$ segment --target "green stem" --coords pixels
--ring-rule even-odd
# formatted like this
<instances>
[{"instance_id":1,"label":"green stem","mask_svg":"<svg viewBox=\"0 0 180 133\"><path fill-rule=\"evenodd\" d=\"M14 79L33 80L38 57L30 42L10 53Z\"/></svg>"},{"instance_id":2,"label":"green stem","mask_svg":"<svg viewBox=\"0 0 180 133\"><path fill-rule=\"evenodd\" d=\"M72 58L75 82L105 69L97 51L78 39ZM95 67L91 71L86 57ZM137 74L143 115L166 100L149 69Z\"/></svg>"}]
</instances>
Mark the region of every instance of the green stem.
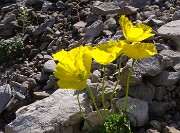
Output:
<instances>
[{"instance_id":1,"label":"green stem","mask_svg":"<svg viewBox=\"0 0 180 133\"><path fill-rule=\"evenodd\" d=\"M92 126L88 120L86 118L83 112L82 113L82 108L80 103L79 96L80 92L78 91L77 99L79 108L81 115L83 118L92 129Z\"/></svg>"},{"instance_id":2,"label":"green stem","mask_svg":"<svg viewBox=\"0 0 180 133\"><path fill-rule=\"evenodd\" d=\"M121 77L120 72L122 61L122 55L120 55L120 59L119 64L118 73L117 80L112 92L110 99L111 108L113 115L114 113L113 101L112 100L117 86L119 82Z\"/></svg>"},{"instance_id":3,"label":"green stem","mask_svg":"<svg viewBox=\"0 0 180 133\"><path fill-rule=\"evenodd\" d=\"M107 117L107 115L105 103L105 97L104 99L105 95L104 97L105 86L105 82L106 70L106 66L103 66L103 72L104 70L103 75L102 88L102 102L104 111Z\"/></svg>"},{"instance_id":4,"label":"green stem","mask_svg":"<svg viewBox=\"0 0 180 133\"><path fill-rule=\"evenodd\" d=\"M129 85L130 81L130 77L131 77L134 64L135 60L133 60L132 65L129 70L129 71L126 84L126 94L124 103L124 107L123 111L127 112L126 111L126 108L128 99Z\"/></svg>"},{"instance_id":5,"label":"green stem","mask_svg":"<svg viewBox=\"0 0 180 133\"><path fill-rule=\"evenodd\" d=\"M91 88L87 85L87 88L89 92L91 100L92 100L94 106L96 111L98 114L98 115L102 122L103 122L103 119L101 114L99 110L95 101L95 99L92 92Z\"/></svg>"}]
</instances>

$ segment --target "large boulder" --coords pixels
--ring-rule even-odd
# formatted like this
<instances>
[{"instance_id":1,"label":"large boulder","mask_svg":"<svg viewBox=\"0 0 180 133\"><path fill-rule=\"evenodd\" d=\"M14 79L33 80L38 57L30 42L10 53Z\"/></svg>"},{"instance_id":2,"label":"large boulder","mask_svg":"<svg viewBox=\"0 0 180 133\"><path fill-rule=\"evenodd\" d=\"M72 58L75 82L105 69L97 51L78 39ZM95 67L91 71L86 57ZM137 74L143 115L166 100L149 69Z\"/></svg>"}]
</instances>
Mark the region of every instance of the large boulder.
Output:
<instances>
[{"instance_id":1,"label":"large boulder","mask_svg":"<svg viewBox=\"0 0 180 133\"><path fill-rule=\"evenodd\" d=\"M179 40L180 36L180 20L177 20L170 22L162 26L157 30L159 35L160 35L165 38L173 40L176 44L176 46L174 47L178 48L176 49L180 51L180 38Z\"/></svg>"},{"instance_id":2,"label":"large boulder","mask_svg":"<svg viewBox=\"0 0 180 133\"><path fill-rule=\"evenodd\" d=\"M9 124L5 127L5 133L33 133L37 132L40 133L44 132L49 133L77 133L79 129L79 126L78 126L82 119L79 109L78 103L77 100L77 92L72 90L71 91L67 90L63 90L59 89L60 90L55 91L52 95L47 98L44 99L23 107L16 111L16 119ZM89 114L91 110L90 105L89 107L89 102L87 93L83 92L80 95L80 102L82 107L82 111L86 114Z\"/></svg>"}]
</instances>

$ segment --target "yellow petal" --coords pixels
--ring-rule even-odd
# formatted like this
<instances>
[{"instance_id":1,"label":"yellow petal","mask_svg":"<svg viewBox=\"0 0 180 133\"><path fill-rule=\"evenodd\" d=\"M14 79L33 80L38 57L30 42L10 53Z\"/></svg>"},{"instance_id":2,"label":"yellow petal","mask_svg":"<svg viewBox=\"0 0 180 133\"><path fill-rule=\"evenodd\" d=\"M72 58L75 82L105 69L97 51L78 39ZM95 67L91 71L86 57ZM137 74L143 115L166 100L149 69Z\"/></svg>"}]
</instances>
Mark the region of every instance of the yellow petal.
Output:
<instances>
[{"instance_id":1,"label":"yellow petal","mask_svg":"<svg viewBox=\"0 0 180 133\"><path fill-rule=\"evenodd\" d=\"M125 43L124 48L124 54L129 57L133 59L141 59L146 58L153 55L157 53L157 51L155 45L151 43L132 43L134 44Z\"/></svg>"},{"instance_id":2,"label":"yellow petal","mask_svg":"<svg viewBox=\"0 0 180 133\"><path fill-rule=\"evenodd\" d=\"M122 55L122 51L123 49L120 44L117 43L119 42L109 42L105 44L100 44L96 47L93 47L95 48L91 50L91 55L94 60L100 64L105 65L109 64L110 63L116 59L121 53Z\"/></svg>"},{"instance_id":3,"label":"yellow petal","mask_svg":"<svg viewBox=\"0 0 180 133\"><path fill-rule=\"evenodd\" d=\"M144 40L150 37L156 35L149 32L152 32L152 28L151 27L144 24L137 23L135 27L143 29L143 33L137 40L137 42Z\"/></svg>"},{"instance_id":4,"label":"yellow petal","mask_svg":"<svg viewBox=\"0 0 180 133\"><path fill-rule=\"evenodd\" d=\"M85 46L86 47L81 46L68 51L66 57L60 60L55 69L54 75L59 79L58 84L61 87L59 88L70 89L83 90L85 87L87 78L89 78L90 74L90 69L92 61L92 57L89 54L89 48Z\"/></svg>"},{"instance_id":5,"label":"yellow petal","mask_svg":"<svg viewBox=\"0 0 180 133\"><path fill-rule=\"evenodd\" d=\"M134 27L131 21L129 21L129 19L123 15L122 15L119 20L120 26L121 24L123 34L126 39L130 42L139 42L148 38L152 36L154 36L154 34L149 33L152 32L152 28L144 24L137 23Z\"/></svg>"},{"instance_id":6,"label":"yellow petal","mask_svg":"<svg viewBox=\"0 0 180 133\"><path fill-rule=\"evenodd\" d=\"M130 30L133 26L131 21L128 21L130 20L126 17L124 16L126 15L122 15L119 20L119 23L122 29L123 34L126 39L128 39L128 35L130 31Z\"/></svg>"},{"instance_id":7,"label":"yellow petal","mask_svg":"<svg viewBox=\"0 0 180 133\"><path fill-rule=\"evenodd\" d=\"M64 49L52 55L54 59L54 60L58 60L59 61L66 57L67 57L68 53L67 55L67 51L65 51Z\"/></svg>"}]
</instances>

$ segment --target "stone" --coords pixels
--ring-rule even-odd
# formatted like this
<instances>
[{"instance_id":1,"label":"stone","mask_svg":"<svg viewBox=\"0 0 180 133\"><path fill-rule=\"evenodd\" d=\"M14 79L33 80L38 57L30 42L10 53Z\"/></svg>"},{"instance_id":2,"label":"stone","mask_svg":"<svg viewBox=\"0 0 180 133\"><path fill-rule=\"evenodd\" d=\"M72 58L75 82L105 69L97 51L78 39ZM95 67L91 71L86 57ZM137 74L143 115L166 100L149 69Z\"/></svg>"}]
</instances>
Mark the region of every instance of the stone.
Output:
<instances>
[{"instance_id":1,"label":"stone","mask_svg":"<svg viewBox=\"0 0 180 133\"><path fill-rule=\"evenodd\" d=\"M64 3L62 1L58 1L56 4L57 8L62 9L66 9L68 6Z\"/></svg>"},{"instance_id":2,"label":"stone","mask_svg":"<svg viewBox=\"0 0 180 133\"><path fill-rule=\"evenodd\" d=\"M102 101L102 96L101 98L102 90L102 83L95 83L87 82L89 86L91 89L96 101L99 103ZM105 85L104 86L105 90L104 93L105 97L105 101L108 100L110 100L110 97L112 92L115 85L115 83L111 81L107 80L109 81L105 81ZM120 87L119 84L116 88L117 89L121 88Z\"/></svg>"},{"instance_id":3,"label":"stone","mask_svg":"<svg viewBox=\"0 0 180 133\"><path fill-rule=\"evenodd\" d=\"M22 82L26 81L28 78L28 77L24 75L18 74L17 77L17 81L21 83Z\"/></svg>"},{"instance_id":4,"label":"stone","mask_svg":"<svg viewBox=\"0 0 180 133\"><path fill-rule=\"evenodd\" d=\"M53 3L52 3L48 1L44 1L44 5L43 3L41 11L42 10L43 11L47 11L51 8Z\"/></svg>"},{"instance_id":5,"label":"stone","mask_svg":"<svg viewBox=\"0 0 180 133\"><path fill-rule=\"evenodd\" d=\"M180 17L180 9L179 11L175 11L172 16L173 21L174 20L178 20Z\"/></svg>"},{"instance_id":6,"label":"stone","mask_svg":"<svg viewBox=\"0 0 180 133\"><path fill-rule=\"evenodd\" d=\"M149 112L150 112L158 116L163 116L166 112L167 111L169 106L169 102L165 102L155 101L151 101L153 102L149 103Z\"/></svg>"},{"instance_id":7,"label":"stone","mask_svg":"<svg viewBox=\"0 0 180 133\"><path fill-rule=\"evenodd\" d=\"M127 4L128 2L130 6L137 8L142 8L146 5L147 1L148 0L127 0ZM152 1L150 0L149 0L150 2Z\"/></svg>"},{"instance_id":8,"label":"stone","mask_svg":"<svg viewBox=\"0 0 180 133\"><path fill-rule=\"evenodd\" d=\"M124 6L124 7L120 9L119 14L120 15L132 15L137 13L138 10L139 9L131 6Z\"/></svg>"},{"instance_id":9,"label":"stone","mask_svg":"<svg viewBox=\"0 0 180 133\"><path fill-rule=\"evenodd\" d=\"M135 98L137 98L144 101L150 102L154 99L155 89L155 88L151 83L147 82L142 82L142 83L138 85L132 86L129 88L129 95Z\"/></svg>"},{"instance_id":10,"label":"stone","mask_svg":"<svg viewBox=\"0 0 180 133\"><path fill-rule=\"evenodd\" d=\"M104 16L111 14L118 14L120 10L120 7L116 6L113 2L103 2L103 3L92 7L92 13L93 13L97 15Z\"/></svg>"},{"instance_id":11,"label":"stone","mask_svg":"<svg viewBox=\"0 0 180 133\"><path fill-rule=\"evenodd\" d=\"M12 95L11 88L9 84L4 84L6 85L0 86L0 115L5 108L8 103L11 99Z\"/></svg>"},{"instance_id":12,"label":"stone","mask_svg":"<svg viewBox=\"0 0 180 133\"><path fill-rule=\"evenodd\" d=\"M101 76L101 74L99 70L97 70L93 71L93 73L91 75L91 82L93 83L97 83L99 80Z\"/></svg>"},{"instance_id":13,"label":"stone","mask_svg":"<svg viewBox=\"0 0 180 133\"><path fill-rule=\"evenodd\" d=\"M149 123L152 127L158 131L161 131L161 123L159 121L155 120L151 120Z\"/></svg>"},{"instance_id":14,"label":"stone","mask_svg":"<svg viewBox=\"0 0 180 133\"><path fill-rule=\"evenodd\" d=\"M100 35L104 29L104 25L102 21L100 20L95 21L92 25L88 26L90 27L85 28L85 36L96 37Z\"/></svg>"},{"instance_id":15,"label":"stone","mask_svg":"<svg viewBox=\"0 0 180 133\"><path fill-rule=\"evenodd\" d=\"M46 72L54 72L56 66L56 62L55 64L54 60L48 60L48 61L44 63L43 67L43 71Z\"/></svg>"},{"instance_id":16,"label":"stone","mask_svg":"<svg viewBox=\"0 0 180 133\"><path fill-rule=\"evenodd\" d=\"M80 29L81 28L85 28L85 27L87 23L83 22L84 21L80 21L78 22L73 25L73 29L76 30Z\"/></svg>"},{"instance_id":17,"label":"stone","mask_svg":"<svg viewBox=\"0 0 180 133\"><path fill-rule=\"evenodd\" d=\"M25 0L25 5L28 6L32 6L37 5L44 2L42 1L44 0Z\"/></svg>"},{"instance_id":18,"label":"stone","mask_svg":"<svg viewBox=\"0 0 180 133\"><path fill-rule=\"evenodd\" d=\"M144 59L138 60L134 63L133 72L131 77L130 86L140 84L142 80L142 77L145 76L154 76L162 72L162 71L164 67L163 63L162 56L156 55L154 56L152 56ZM126 82L129 71L130 66L131 68L132 60L129 60L125 67L122 68L122 74L121 74L123 78L122 78L120 82L122 84L120 85L126 86Z\"/></svg>"},{"instance_id":19,"label":"stone","mask_svg":"<svg viewBox=\"0 0 180 133\"><path fill-rule=\"evenodd\" d=\"M102 20L102 17L98 15L96 15L92 13L91 13L87 15L86 20L87 23L92 23L98 20Z\"/></svg>"},{"instance_id":20,"label":"stone","mask_svg":"<svg viewBox=\"0 0 180 133\"><path fill-rule=\"evenodd\" d=\"M118 26L115 19L114 18L110 18L104 22L104 29L111 30L116 30Z\"/></svg>"},{"instance_id":21,"label":"stone","mask_svg":"<svg viewBox=\"0 0 180 133\"><path fill-rule=\"evenodd\" d=\"M161 20L155 19L151 19L151 23L153 23L154 25L163 26L161 25L165 24L165 22Z\"/></svg>"},{"instance_id":22,"label":"stone","mask_svg":"<svg viewBox=\"0 0 180 133\"><path fill-rule=\"evenodd\" d=\"M33 78L28 78L27 82L23 82L25 86L24 86L26 89L26 85L28 85L28 90L31 91L36 87L37 87L37 83L35 79ZM27 84L26 84L26 83L27 83Z\"/></svg>"},{"instance_id":23,"label":"stone","mask_svg":"<svg viewBox=\"0 0 180 133\"><path fill-rule=\"evenodd\" d=\"M45 32L47 27L52 27L53 26L55 22L55 18L52 18L48 20L44 23L43 23L39 26L33 31L33 35L36 36L44 32L44 30Z\"/></svg>"},{"instance_id":24,"label":"stone","mask_svg":"<svg viewBox=\"0 0 180 133\"><path fill-rule=\"evenodd\" d=\"M163 71L163 72L159 74L156 76L155 76L152 78L150 80L151 83L156 86L161 85L167 86L171 86L175 84L180 78L180 72L173 72Z\"/></svg>"},{"instance_id":25,"label":"stone","mask_svg":"<svg viewBox=\"0 0 180 133\"><path fill-rule=\"evenodd\" d=\"M10 12L8 13L7 13L2 21L2 23L6 25L7 24L11 22L16 20L16 15Z\"/></svg>"},{"instance_id":26,"label":"stone","mask_svg":"<svg viewBox=\"0 0 180 133\"><path fill-rule=\"evenodd\" d=\"M163 55L163 58L167 61L165 62L166 64L165 63L166 67L173 67L174 69L175 71L176 69L176 72L180 71L180 52L171 50L164 50L159 53L162 57Z\"/></svg>"},{"instance_id":27,"label":"stone","mask_svg":"<svg viewBox=\"0 0 180 133\"><path fill-rule=\"evenodd\" d=\"M50 96L54 91L55 90L47 90L49 91L45 90L47 91L42 91L34 92L34 98L37 100L41 100Z\"/></svg>"},{"instance_id":28,"label":"stone","mask_svg":"<svg viewBox=\"0 0 180 133\"><path fill-rule=\"evenodd\" d=\"M159 101L162 101L163 97L166 93L166 90L164 86L159 86L161 87L156 87L155 89L155 93L154 98Z\"/></svg>"},{"instance_id":29,"label":"stone","mask_svg":"<svg viewBox=\"0 0 180 133\"><path fill-rule=\"evenodd\" d=\"M133 126L142 126L147 123L149 118L148 111L149 110L148 107L148 103L145 101L140 100L135 98L128 97L127 108L128 109L130 109L131 110L128 115L129 119ZM121 98L116 102L116 106L119 111L121 111L123 108L125 98Z\"/></svg>"},{"instance_id":30,"label":"stone","mask_svg":"<svg viewBox=\"0 0 180 133\"><path fill-rule=\"evenodd\" d=\"M99 117L98 113L96 111L92 111L86 118L88 122L89 120L89 124L90 123L92 127L95 127L101 124L102 122L100 118ZM86 121L85 122L82 130L84 131L88 131L86 130L90 131L93 129L88 125ZM107 118L106 117L105 110L101 109L99 110L101 114L103 119ZM108 110L106 110L107 115L111 114L110 113L110 111Z\"/></svg>"},{"instance_id":31,"label":"stone","mask_svg":"<svg viewBox=\"0 0 180 133\"><path fill-rule=\"evenodd\" d=\"M180 133L180 131L176 129L173 127L166 126L165 129L164 133Z\"/></svg>"},{"instance_id":32,"label":"stone","mask_svg":"<svg viewBox=\"0 0 180 133\"><path fill-rule=\"evenodd\" d=\"M134 65L133 70L134 71L140 72L143 76L155 76L160 73L161 73L164 67L163 63L164 63L162 59L163 59L162 56L156 55L143 59L139 60L136 61Z\"/></svg>"},{"instance_id":33,"label":"stone","mask_svg":"<svg viewBox=\"0 0 180 133\"><path fill-rule=\"evenodd\" d=\"M36 132L57 133L74 133L73 129L77 129L75 131L79 132L79 126L78 126L82 119L79 109L77 99L77 92L72 90L71 91L58 89L50 96L42 100L37 101L27 106L22 107L16 111L16 119L14 120L5 127L5 133L25 133L23 132L32 133ZM82 113L89 114L91 110L90 105L89 107L89 102L87 93L83 92L82 91L79 97L82 109Z\"/></svg>"},{"instance_id":34,"label":"stone","mask_svg":"<svg viewBox=\"0 0 180 133\"><path fill-rule=\"evenodd\" d=\"M173 40L176 44L175 46L178 51L180 51L180 39L179 41L180 35L180 20L174 20L176 21L172 21L164 25L163 25L157 30L158 34L167 39Z\"/></svg>"},{"instance_id":35,"label":"stone","mask_svg":"<svg viewBox=\"0 0 180 133\"><path fill-rule=\"evenodd\" d=\"M37 73L34 77L36 81L41 82L45 82L49 79L47 75L43 73L39 72L41 73Z\"/></svg>"},{"instance_id":36,"label":"stone","mask_svg":"<svg viewBox=\"0 0 180 133\"><path fill-rule=\"evenodd\" d=\"M145 132L148 133L161 133L156 130L150 129L149 129Z\"/></svg>"},{"instance_id":37,"label":"stone","mask_svg":"<svg viewBox=\"0 0 180 133\"><path fill-rule=\"evenodd\" d=\"M54 77L54 75L50 75L49 78L48 82L47 80L47 85L43 87L43 91L44 90L52 89L57 83L57 78Z\"/></svg>"}]
</instances>

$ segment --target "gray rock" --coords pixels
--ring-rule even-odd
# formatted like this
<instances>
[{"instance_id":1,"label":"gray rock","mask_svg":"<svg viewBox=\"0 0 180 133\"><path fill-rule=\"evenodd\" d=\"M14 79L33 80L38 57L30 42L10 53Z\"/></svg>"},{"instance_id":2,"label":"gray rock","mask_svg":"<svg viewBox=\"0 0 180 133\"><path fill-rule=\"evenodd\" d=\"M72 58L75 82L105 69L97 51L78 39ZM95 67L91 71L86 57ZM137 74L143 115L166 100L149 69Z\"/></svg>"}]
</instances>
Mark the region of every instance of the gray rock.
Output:
<instances>
[{"instance_id":1,"label":"gray rock","mask_svg":"<svg viewBox=\"0 0 180 133\"><path fill-rule=\"evenodd\" d=\"M144 76L154 76L162 72L162 71L164 67L162 57L158 55L154 55L156 56L152 56L144 59L138 60L135 62L133 69L133 73L132 73L130 85L133 86L131 85L136 85L141 83L143 75ZM122 67L122 74L121 74L123 78L122 78L120 82L121 84L121 85L125 86L126 84L127 77L129 72L129 69L132 63L132 60L129 60L127 64L123 69Z\"/></svg>"},{"instance_id":2,"label":"gray rock","mask_svg":"<svg viewBox=\"0 0 180 133\"><path fill-rule=\"evenodd\" d=\"M118 14L120 10L120 7L116 6L113 2L103 2L102 4L95 6L94 5L92 9L92 13L93 13L97 15L104 16L111 14Z\"/></svg>"},{"instance_id":3,"label":"gray rock","mask_svg":"<svg viewBox=\"0 0 180 133\"><path fill-rule=\"evenodd\" d=\"M28 77L24 75L18 74L17 77L17 81L19 82L23 82L27 80L28 78Z\"/></svg>"},{"instance_id":4,"label":"gray rock","mask_svg":"<svg viewBox=\"0 0 180 133\"><path fill-rule=\"evenodd\" d=\"M25 106L21 108L16 111L16 119L14 120L5 127L5 133L32 133L36 132L40 133L44 132L49 133L74 133L73 129L77 132L79 132L79 127L78 125L81 121L81 116L78 105L77 98L77 93L74 91L64 90L58 89L57 91L47 98L38 101L34 103L27 106ZM91 111L88 100L88 95L84 92L83 91L80 95L80 101L82 108L82 110L85 114L90 112Z\"/></svg>"},{"instance_id":5,"label":"gray rock","mask_svg":"<svg viewBox=\"0 0 180 133\"><path fill-rule=\"evenodd\" d=\"M48 76L43 73L39 72L41 73L37 73L34 77L38 82L45 82L49 79Z\"/></svg>"},{"instance_id":6,"label":"gray rock","mask_svg":"<svg viewBox=\"0 0 180 133\"><path fill-rule=\"evenodd\" d=\"M161 133L156 130L150 129L149 129L145 132L148 133Z\"/></svg>"},{"instance_id":7,"label":"gray rock","mask_svg":"<svg viewBox=\"0 0 180 133\"><path fill-rule=\"evenodd\" d=\"M161 25L165 24L165 22L161 20L155 19L151 19L151 21L154 25L163 26Z\"/></svg>"},{"instance_id":8,"label":"gray rock","mask_svg":"<svg viewBox=\"0 0 180 133\"><path fill-rule=\"evenodd\" d=\"M109 19L104 22L104 27L105 25L104 29L112 30L116 30L118 26L115 19L113 18L111 18Z\"/></svg>"},{"instance_id":9,"label":"gray rock","mask_svg":"<svg viewBox=\"0 0 180 133\"><path fill-rule=\"evenodd\" d=\"M153 77L153 78L150 79L150 82L154 85L158 85L171 86L175 84L180 78L180 72L173 72L163 71L162 73L158 74L158 75Z\"/></svg>"},{"instance_id":10,"label":"gray rock","mask_svg":"<svg viewBox=\"0 0 180 133\"><path fill-rule=\"evenodd\" d=\"M2 23L6 25L7 24L11 22L16 20L16 15L12 13L7 13L2 21Z\"/></svg>"},{"instance_id":11,"label":"gray rock","mask_svg":"<svg viewBox=\"0 0 180 133\"><path fill-rule=\"evenodd\" d=\"M149 104L149 112L150 112L158 116L163 116L165 114L169 107L169 102L165 102L154 101L150 103Z\"/></svg>"},{"instance_id":12,"label":"gray rock","mask_svg":"<svg viewBox=\"0 0 180 133\"><path fill-rule=\"evenodd\" d=\"M129 114L128 115L129 119L131 122L133 126L142 126L147 123L149 118L148 111L148 103L144 101L142 101L138 99L129 97L128 100L127 105L127 109L128 109L132 108ZM119 99L116 103L116 106L119 111L121 111L123 108L125 98L123 98ZM133 108L131 107L134 106Z\"/></svg>"},{"instance_id":13,"label":"gray rock","mask_svg":"<svg viewBox=\"0 0 180 133\"><path fill-rule=\"evenodd\" d=\"M165 129L164 133L180 133L180 131L174 128L175 127L170 127L166 126Z\"/></svg>"},{"instance_id":14,"label":"gray rock","mask_svg":"<svg viewBox=\"0 0 180 133\"><path fill-rule=\"evenodd\" d=\"M87 122L88 120L92 127L95 127L101 124L102 124L102 122L100 118L99 117L98 113L96 111L92 111L87 117ZM87 124L86 120L85 122L82 130L85 131L89 131L89 132L93 129ZM102 109L100 109L100 113L101 113L103 119L106 119L106 115L104 110ZM110 111L108 110L106 110L107 115L111 114L110 113Z\"/></svg>"},{"instance_id":15,"label":"gray rock","mask_svg":"<svg viewBox=\"0 0 180 133\"><path fill-rule=\"evenodd\" d=\"M153 120L148 123L152 126L152 127L158 131L161 131L161 123L160 122L156 120Z\"/></svg>"},{"instance_id":16,"label":"gray rock","mask_svg":"<svg viewBox=\"0 0 180 133\"><path fill-rule=\"evenodd\" d=\"M108 37L113 35L115 32L112 30L103 30L103 34Z\"/></svg>"},{"instance_id":17,"label":"gray rock","mask_svg":"<svg viewBox=\"0 0 180 133\"><path fill-rule=\"evenodd\" d=\"M155 89L155 93L154 98L159 101L161 101L162 100L164 95L166 94L166 90L164 86L159 86L161 87L156 87Z\"/></svg>"},{"instance_id":18,"label":"gray rock","mask_svg":"<svg viewBox=\"0 0 180 133\"><path fill-rule=\"evenodd\" d=\"M25 83L24 85L25 85L25 88L26 88L26 85L28 85L28 89L29 91L33 90L34 88L37 87L37 83L36 80L34 78L28 78L28 81L23 83ZM27 84L26 84L27 83Z\"/></svg>"},{"instance_id":19,"label":"gray rock","mask_svg":"<svg viewBox=\"0 0 180 133\"><path fill-rule=\"evenodd\" d=\"M43 23L39 26L33 31L34 36L36 36L44 32L45 30L46 32L46 28L49 27L53 26L55 22L55 18L53 18L48 20L44 23Z\"/></svg>"},{"instance_id":20,"label":"gray rock","mask_svg":"<svg viewBox=\"0 0 180 133\"><path fill-rule=\"evenodd\" d=\"M176 51L168 50L164 50L159 53L162 57L163 55L163 58L167 61L165 62L166 64L165 63L166 66L167 67L173 67L177 72L180 71L180 52Z\"/></svg>"},{"instance_id":21,"label":"gray rock","mask_svg":"<svg viewBox=\"0 0 180 133\"><path fill-rule=\"evenodd\" d=\"M93 71L93 73L91 75L91 82L93 83L97 83L99 80L101 76L101 74L99 70L97 70Z\"/></svg>"},{"instance_id":22,"label":"gray rock","mask_svg":"<svg viewBox=\"0 0 180 133\"><path fill-rule=\"evenodd\" d=\"M174 46L178 49L176 50L180 50L180 39L179 41L180 35L180 20L176 20L171 22L170 22L162 26L157 30L158 34L165 38L173 40L176 44L176 46Z\"/></svg>"},{"instance_id":23,"label":"gray rock","mask_svg":"<svg viewBox=\"0 0 180 133\"><path fill-rule=\"evenodd\" d=\"M86 18L86 22L88 23L92 23L98 20L102 20L102 17L101 16L90 13Z\"/></svg>"},{"instance_id":24,"label":"gray rock","mask_svg":"<svg viewBox=\"0 0 180 133\"><path fill-rule=\"evenodd\" d=\"M155 88L151 83L147 82L143 83L143 82L139 85L133 86L129 88L129 95L133 97L137 98L144 101L150 102L154 99L155 89Z\"/></svg>"},{"instance_id":25,"label":"gray rock","mask_svg":"<svg viewBox=\"0 0 180 133\"><path fill-rule=\"evenodd\" d=\"M56 4L56 6L60 9L66 9L67 7L67 5L61 1L58 1Z\"/></svg>"},{"instance_id":26,"label":"gray rock","mask_svg":"<svg viewBox=\"0 0 180 133\"><path fill-rule=\"evenodd\" d=\"M101 98L102 92L102 83L92 83L88 82L88 84L92 91L96 101L100 103L102 100L102 96ZM109 81L105 81L105 85L104 86L105 90L104 93L105 97L105 101L108 100L110 100L110 97L115 84L114 82L107 80ZM121 88L120 87L119 84L116 88L117 89Z\"/></svg>"},{"instance_id":27,"label":"gray rock","mask_svg":"<svg viewBox=\"0 0 180 133\"><path fill-rule=\"evenodd\" d=\"M142 80L142 76L139 72L133 71L132 75L131 76L129 85L131 86L141 84ZM124 77L122 78L121 79L120 82L120 83L122 86L126 86L127 79L130 67L131 66L126 65L126 66L122 68L122 70L121 77Z\"/></svg>"},{"instance_id":28,"label":"gray rock","mask_svg":"<svg viewBox=\"0 0 180 133\"><path fill-rule=\"evenodd\" d=\"M146 4L148 2L147 0L130 0L126 1L128 2L130 6L138 8L143 8ZM150 0L149 0L150 3L152 1Z\"/></svg>"},{"instance_id":29,"label":"gray rock","mask_svg":"<svg viewBox=\"0 0 180 133\"><path fill-rule=\"evenodd\" d=\"M43 3L43 0L25 0L25 5L29 6L36 5L40 3Z\"/></svg>"},{"instance_id":30,"label":"gray rock","mask_svg":"<svg viewBox=\"0 0 180 133\"><path fill-rule=\"evenodd\" d=\"M139 72L144 76L155 76L160 73L161 73L164 67L164 64L162 56L156 55L149 57L144 59L138 60L135 62L133 70L137 72Z\"/></svg>"},{"instance_id":31,"label":"gray rock","mask_svg":"<svg viewBox=\"0 0 180 133\"><path fill-rule=\"evenodd\" d=\"M154 43L154 44L156 47L157 51L168 50L170 49L170 47L164 44L158 43Z\"/></svg>"},{"instance_id":32,"label":"gray rock","mask_svg":"<svg viewBox=\"0 0 180 133\"><path fill-rule=\"evenodd\" d=\"M54 72L55 66L56 68L56 62L55 64L54 60L48 60L48 61L44 63L43 70L45 72Z\"/></svg>"},{"instance_id":33,"label":"gray rock","mask_svg":"<svg viewBox=\"0 0 180 133\"><path fill-rule=\"evenodd\" d=\"M172 19L174 20L178 20L180 17L180 9L179 11L175 11L173 14Z\"/></svg>"},{"instance_id":34,"label":"gray rock","mask_svg":"<svg viewBox=\"0 0 180 133\"><path fill-rule=\"evenodd\" d=\"M104 29L104 26L102 21L100 20L95 21L92 25L91 25L85 29L85 36L87 36L96 37L100 35Z\"/></svg>"},{"instance_id":35,"label":"gray rock","mask_svg":"<svg viewBox=\"0 0 180 133\"><path fill-rule=\"evenodd\" d=\"M54 87L57 83L57 78L54 77L54 75L50 75L49 78L48 82L47 80L47 84L48 85L44 86L43 90L53 89L51 88Z\"/></svg>"},{"instance_id":36,"label":"gray rock","mask_svg":"<svg viewBox=\"0 0 180 133\"><path fill-rule=\"evenodd\" d=\"M137 13L138 10L139 9L131 6L124 6L124 7L120 9L119 14L120 15L132 15Z\"/></svg>"},{"instance_id":37,"label":"gray rock","mask_svg":"<svg viewBox=\"0 0 180 133\"><path fill-rule=\"evenodd\" d=\"M11 89L9 84L4 84L6 85L0 86L0 115L5 108L8 103L11 99L12 95Z\"/></svg>"},{"instance_id":38,"label":"gray rock","mask_svg":"<svg viewBox=\"0 0 180 133\"><path fill-rule=\"evenodd\" d=\"M48 1L44 1L44 3L41 10L43 11L47 11L52 7L52 3Z\"/></svg>"},{"instance_id":39,"label":"gray rock","mask_svg":"<svg viewBox=\"0 0 180 133\"><path fill-rule=\"evenodd\" d=\"M85 28L86 24L85 22L81 21L78 22L73 25L73 29L76 30L80 29L81 28Z\"/></svg>"}]
</instances>

